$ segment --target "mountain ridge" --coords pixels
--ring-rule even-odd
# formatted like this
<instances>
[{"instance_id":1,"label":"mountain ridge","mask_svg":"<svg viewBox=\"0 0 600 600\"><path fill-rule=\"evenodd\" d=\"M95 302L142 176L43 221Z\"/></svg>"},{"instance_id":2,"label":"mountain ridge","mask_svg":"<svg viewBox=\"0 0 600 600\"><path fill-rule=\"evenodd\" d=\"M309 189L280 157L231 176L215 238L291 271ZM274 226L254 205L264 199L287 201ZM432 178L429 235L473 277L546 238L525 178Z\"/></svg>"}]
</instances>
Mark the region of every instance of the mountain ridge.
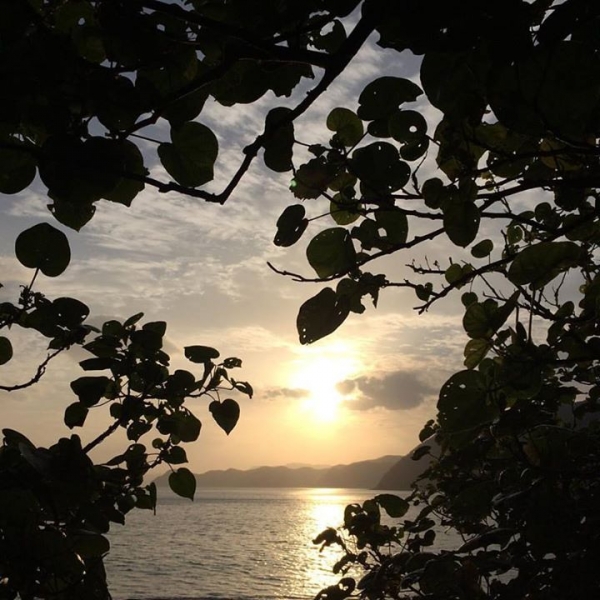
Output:
<instances>
[{"instance_id":1,"label":"mountain ridge","mask_svg":"<svg viewBox=\"0 0 600 600\"><path fill-rule=\"evenodd\" d=\"M213 469L195 475L198 487L251 487L274 488L283 487L292 488L296 487L319 488L357 488L379 490L409 490L414 479L427 468L424 460L414 462L410 456L388 454L379 458L329 466L302 466L298 467L286 466L263 466L250 469ZM169 472L154 479L157 486L168 486Z\"/></svg>"},{"instance_id":2,"label":"mountain ridge","mask_svg":"<svg viewBox=\"0 0 600 600\"><path fill-rule=\"evenodd\" d=\"M354 462L347 464L339 464L328 467L308 466L299 467L279 466L265 466L244 470L230 468L225 470L210 470L200 474L195 474L198 487L302 487L325 488L352 488L377 489L381 480L390 469L405 457L398 455L386 455L375 459ZM159 486L167 486L169 473L160 476L153 481Z\"/></svg>"}]
</instances>

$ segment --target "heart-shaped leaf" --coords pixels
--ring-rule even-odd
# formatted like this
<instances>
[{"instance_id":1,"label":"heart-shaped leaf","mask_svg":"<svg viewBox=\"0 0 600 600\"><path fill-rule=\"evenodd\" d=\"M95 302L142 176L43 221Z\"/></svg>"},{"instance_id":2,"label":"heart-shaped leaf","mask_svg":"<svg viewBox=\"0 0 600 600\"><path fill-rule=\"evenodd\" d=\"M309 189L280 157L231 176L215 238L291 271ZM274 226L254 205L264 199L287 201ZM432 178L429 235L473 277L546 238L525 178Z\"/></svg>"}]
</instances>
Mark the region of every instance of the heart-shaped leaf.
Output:
<instances>
[{"instance_id":1,"label":"heart-shaped leaf","mask_svg":"<svg viewBox=\"0 0 600 600\"><path fill-rule=\"evenodd\" d=\"M64 272L70 261L70 248L68 240L64 233L46 223L40 223L19 234L15 244L16 256L20 263L29 268L39 269L42 273L49 277L55 277Z\"/></svg>"},{"instance_id":2,"label":"heart-shaped leaf","mask_svg":"<svg viewBox=\"0 0 600 600\"><path fill-rule=\"evenodd\" d=\"M194 476L189 469L182 467L170 474L168 479L169 485L172 491L179 496L193 500L196 488L196 481Z\"/></svg>"},{"instance_id":3,"label":"heart-shaped leaf","mask_svg":"<svg viewBox=\"0 0 600 600\"><path fill-rule=\"evenodd\" d=\"M240 408L237 402L232 399L226 399L222 402L216 401L211 402L209 406L210 411L217 424L224 430L227 435L233 430L237 423L240 415Z\"/></svg>"}]
</instances>

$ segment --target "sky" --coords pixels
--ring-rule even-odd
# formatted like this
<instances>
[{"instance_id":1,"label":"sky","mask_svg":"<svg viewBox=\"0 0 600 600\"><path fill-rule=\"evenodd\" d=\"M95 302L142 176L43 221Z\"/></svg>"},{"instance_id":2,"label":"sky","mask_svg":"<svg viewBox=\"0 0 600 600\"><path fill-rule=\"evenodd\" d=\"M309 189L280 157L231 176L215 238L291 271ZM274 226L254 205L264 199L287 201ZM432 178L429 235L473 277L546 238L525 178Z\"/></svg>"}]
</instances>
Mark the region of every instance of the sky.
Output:
<instances>
[{"instance_id":1,"label":"sky","mask_svg":"<svg viewBox=\"0 0 600 600\"><path fill-rule=\"evenodd\" d=\"M390 454L405 455L417 444L420 427L435 414L437 391L450 374L461 368L465 340L461 325L462 311L456 301L440 302L423 316L414 312L417 299L410 290L392 289L382 292L377 309L368 304L364 315L351 315L337 332L309 346L300 346L294 322L300 305L319 290L318 284L296 283L268 269L267 261L282 269L313 276L305 257L306 244L318 229L311 229L295 247L282 249L272 244L278 218L285 207L297 201L289 191L291 174L267 172L259 158L225 206L210 205L200 200L147 188L128 208L100 200L95 217L78 233L61 226L49 215L44 189L39 182L16 196L1 196L0 245L0 301L14 299L19 286L28 282L32 274L14 259L14 242L20 231L43 220L66 232L74 254L67 272L55 279L39 277L36 289L51 296L75 296L90 305L93 325L111 318L123 319L142 310L146 321L164 320L168 322L166 351L172 355L172 369L194 367L183 356L183 347L195 344L215 346L223 357L241 357L244 366L232 375L253 385L255 397L234 396L241 404L241 419L229 437L213 422L208 410L208 399L194 400L188 405L204 424L198 442L185 446L193 471L291 464L344 464ZM70 432L62 423L64 409L75 399L68 382L82 375L77 363L87 355L79 348L54 361L41 383L21 392L0 393L0 424L25 433L38 445L49 445ZM330 138L324 126L327 114L335 105L356 109L358 95L367 82L384 73L418 80L418 63L412 56L388 54L369 43L347 71L296 125L296 138L309 143L325 142ZM241 149L260 133L266 112L274 105L294 107L305 92L305 87L289 98L266 97L252 106L227 108L208 102L199 120L215 130L221 146L212 190L222 189L241 160ZM44 345L36 338L15 330L9 334L15 345L15 359L0 368L0 380L7 385L28 379L45 355ZM408 272L404 266L414 255L385 258L373 268L397 278ZM105 415L92 413L84 429L75 431L85 440L94 438L107 424ZM116 436L97 455L98 460L124 449L127 443L123 436ZM454 251L435 241L426 248L427 256L444 260ZM308 216L326 212L326 202L307 201ZM153 165L152 176L167 180L161 165ZM169 134L165 126L156 128L152 134L165 140ZM436 114L427 107L425 115L433 122Z\"/></svg>"}]
</instances>

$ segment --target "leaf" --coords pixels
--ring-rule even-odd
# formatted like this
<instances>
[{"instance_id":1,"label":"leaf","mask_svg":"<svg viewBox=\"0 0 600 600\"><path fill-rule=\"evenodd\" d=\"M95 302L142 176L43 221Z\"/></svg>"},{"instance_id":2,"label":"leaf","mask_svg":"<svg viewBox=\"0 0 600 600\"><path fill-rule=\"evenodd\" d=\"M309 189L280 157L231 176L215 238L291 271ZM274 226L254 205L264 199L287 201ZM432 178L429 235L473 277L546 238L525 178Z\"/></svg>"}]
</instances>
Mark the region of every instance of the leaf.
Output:
<instances>
[{"instance_id":1,"label":"leaf","mask_svg":"<svg viewBox=\"0 0 600 600\"><path fill-rule=\"evenodd\" d=\"M330 203L330 215L337 225L344 226L352 223L359 219L361 205L353 198L349 198L345 193L339 192L334 195Z\"/></svg>"},{"instance_id":2,"label":"leaf","mask_svg":"<svg viewBox=\"0 0 600 600\"><path fill-rule=\"evenodd\" d=\"M420 442L423 442L435 434L436 429L435 429L433 420L429 420L424 426L420 432L418 437Z\"/></svg>"},{"instance_id":3,"label":"leaf","mask_svg":"<svg viewBox=\"0 0 600 600\"><path fill-rule=\"evenodd\" d=\"M276 172L285 172L292 169L293 145L295 141L293 121L290 121L282 125L279 124L290 114L291 110L284 107L277 107L269 111L265 120L264 160L266 166Z\"/></svg>"},{"instance_id":4,"label":"leaf","mask_svg":"<svg viewBox=\"0 0 600 600\"><path fill-rule=\"evenodd\" d=\"M311 35L311 44L316 48L331 53L335 53L341 46L347 38L344 26L338 19L332 20L332 28L326 27L329 31L325 34L321 33Z\"/></svg>"},{"instance_id":5,"label":"leaf","mask_svg":"<svg viewBox=\"0 0 600 600\"><path fill-rule=\"evenodd\" d=\"M26 151L26 146L21 142L15 139L11 138L10 142L14 149L0 149L0 193L5 194L15 194L20 192L30 186L36 175L36 163L32 155ZM18 151L18 147L22 147L23 151Z\"/></svg>"},{"instance_id":6,"label":"leaf","mask_svg":"<svg viewBox=\"0 0 600 600\"><path fill-rule=\"evenodd\" d=\"M409 503L404 499L392 494L379 494L373 498L387 513L391 518L401 518L406 514L410 507Z\"/></svg>"},{"instance_id":7,"label":"leaf","mask_svg":"<svg viewBox=\"0 0 600 600\"><path fill-rule=\"evenodd\" d=\"M158 154L163 165L169 174L181 185L189 187L197 187L213 180L213 167L218 154L218 141L213 132L206 126L196 122L187 122L171 128L171 137L172 143L164 143L159 145Z\"/></svg>"},{"instance_id":8,"label":"leaf","mask_svg":"<svg viewBox=\"0 0 600 600\"><path fill-rule=\"evenodd\" d=\"M337 107L332 110L327 117L326 124L329 130L336 132L336 138L345 146L354 146L361 140L364 134L364 130L363 123L353 111L341 107Z\"/></svg>"},{"instance_id":9,"label":"leaf","mask_svg":"<svg viewBox=\"0 0 600 600\"><path fill-rule=\"evenodd\" d=\"M70 261L71 254L68 240L64 233L46 223L40 223L20 233L16 240L15 247L16 256L20 263L29 268L39 269L42 273L49 277L55 277L64 272Z\"/></svg>"},{"instance_id":10,"label":"leaf","mask_svg":"<svg viewBox=\"0 0 600 600\"><path fill-rule=\"evenodd\" d=\"M140 320L143 318L144 314L143 312L140 312L133 315L126 320L123 324L123 328L128 328L134 325ZM105 323L105 326L110 325L108 324L113 323L116 321L109 321ZM104 325L103 328L104 330Z\"/></svg>"},{"instance_id":11,"label":"leaf","mask_svg":"<svg viewBox=\"0 0 600 600\"><path fill-rule=\"evenodd\" d=\"M328 186L334 179L336 174L328 163L327 165L323 157L317 157L304 164L296 171L295 176L291 183L290 188L296 198L303 199L313 199L317 198L326 190Z\"/></svg>"},{"instance_id":12,"label":"leaf","mask_svg":"<svg viewBox=\"0 0 600 600\"><path fill-rule=\"evenodd\" d=\"M422 194L425 204L432 209L436 209L440 208L442 201L447 195L447 191L441 179L437 178L433 178L424 182L422 189Z\"/></svg>"},{"instance_id":13,"label":"leaf","mask_svg":"<svg viewBox=\"0 0 600 600\"><path fill-rule=\"evenodd\" d=\"M274 239L274 244L281 247L289 247L298 241L308 226L308 221L305 217L305 210L303 206L299 204L295 204L287 207L277 221L277 232Z\"/></svg>"},{"instance_id":14,"label":"leaf","mask_svg":"<svg viewBox=\"0 0 600 600\"><path fill-rule=\"evenodd\" d=\"M115 149L115 155L120 164L120 169L127 174L143 177L147 175L147 171L144 165L143 155L137 146L128 140L122 140L119 147ZM130 207L132 200L145 188L145 183L132 177L122 177L117 183L114 188L104 195L104 199Z\"/></svg>"},{"instance_id":15,"label":"leaf","mask_svg":"<svg viewBox=\"0 0 600 600\"><path fill-rule=\"evenodd\" d=\"M50 192L49 195L53 200L52 204L48 205L48 209L57 221L66 226L76 231L80 231L82 227L88 223L95 214L96 208L94 204L88 203L76 203L53 197Z\"/></svg>"},{"instance_id":16,"label":"leaf","mask_svg":"<svg viewBox=\"0 0 600 600\"><path fill-rule=\"evenodd\" d=\"M395 146L387 142L376 142L357 149L353 153L351 159L351 168L353 173L362 180L363 184L361 188L364 194L388 194L399 189L408 183L411 172L410 167L400 159L399 153Z\"/></svg>"},{"instance_id":17,"label":"leaf","mask_svg":"<svg viewBox=\"0 0 600 600\"><path fill-rule=\"evenodd\" d=\"M485 357L492 346L489 340L485 339L471 339L465 347L464 354L465 357L464 364L468 369L474 369Z\"/></svg>"},{"instance_id":18,"label":"leaf","mask_svg":"<svg viewBox=\"0 0 600 600\"><path fill-rule=\"evenodd\" d=\"M306 252L309 263L321 279L346 273L354 267L356 263L356 254L351 236L347 230L340 227L326 229L314 237L309 244Z\"/></svg>"},{"instance_id":19,"label":"leaf","mask_svg":"<svg viewBox=\"0 0 600 600\"><path fill-rule=\"evenodd\" d=\"M98 403L105 393L110 381L109 377L103 376L84 376L86 377L81 377L71 382L70 386L73 391L78 397L83 406L91 407Z\"/></svg>"},{"instance_id":20,"label":"leaf","mask_svg":"<svg viewBox=\"0 0 600 600\"><path fill-rule=\"evenodd\" d=\"M186 467L181 467L169 475L168 482L172 491L179 496L193 500L196 488L196 481L194 475Z\"/></svg>"},{"instance_id":21,"label":"leaf","mask_svg":"<svg viewBox=\"0 0 600 600\"><path fill-rule=\"evenodd\" d=\"M232 380L232 382L235 388L236 389L246 395L250 398L252 398L254 392L252 387L248 382L244 382Z\"/></svg>"},{"instance_id":22,"label":"leaf","mask_svg":"<svg viewBox=\"0 0 600 600\"><path fill-rule=\"evenodd\" d=\"M179 446L175 446L171 448L166 452L162 456L163 460L168 464L181 464L187 462L187 456L185 450Z\"/></svg>"},{"instance_id":23,"label":"leaf","mask_svg":"<svg viewBox=\"0 0 600 600\"><path fill-rule=\"evenodd\" d=\"M385 230L385 236L380 236L380 241L377 246L382 249L387 249L385 247L402 245L406 242L408 234L408 221L405 213L399 209L393 210L377 210L374 214L376 222L379 228Z\"/></svg>"},{"instance_id":24,"label":"leaf","mask_svg":"<svg viewBox=\"0 0 600 600\"><path fill-rule=\"evenodd\" d=\"M3 336L0 336L0 365L5 364L10 361L13 355L13 350L12 345L9 339Z\"/></svg>"},{"instance_id":25,"label":"leaf","mask_svg":"<svg viewBox=\"0 0 600 600\"><path fill-rule=\"evenodd\" d=\"M482 85L479 77L481 66L481 52L456 52L448 51L438 52L434 51L426 53L421 64L421 81L426 94L429 101L447 115L458 118L479 114L485 107Z\"/></svg>"},{"instance_id":26,"label":"leaf","mask_svg":"<svg viewBox=\"0 0 600 600\"><path fill-rule=\"evenodd\" d=\"M171 375L170 375L165 383L165 391L169 399L180 398L189 394L195 389L196 381L193 374L185 370L178 369Z\"/></svg>"},{"instance_id":27,"label":"leaf","mask_svg":"<svg viewBox=\"0 0 600 600\"><path fill-rule=\"evenodd\" d=\"M413 451L411 455L411 459L415 461L418 461L423 457L429 454L430 454L431 446L427 445L423 445L419 446Z\"/></svg>"},{"instance_id":28,"label":"leaf","mask_svg":"<svg viewBox=\"0 0 600 600\"><path fill-rule=\"evenodd\" d=\"M177 416L176 434L182 442L193 442L197 440L200 434L202 425L201 421L192 414L188 412L186 413L178 413Z\"/></svg>"},{"instance_id":29,"label":"leaf","mask_svg":"<svg viewBox=\"0 0 600 600\"><path fill-rule=\"evenodd\" d=\"M40 177L49 190L49 194L52 199L76 205L89 204L98 200L110 193L121 180L120 173L122 169L118 155L122 144L117 141L98 136L90 137L84 143L74 134L49 136L44 142L39 160L39 171Z\"/></svg>"},{"instance_id":30,"label":"leaf","mask_svg":"<svg viewBox=\"0 0 600 600\"><path fill-rule=\"evenodd\" d=\"M73 328L79 326L89 315L90 310L88 306L82 302L76 299L67 297L56 298L52 303L52 307L57 317L59 324L68 328Z\"/></svg>"},{"instance_id":31,"label":"leaf","mask_svg":"<svg viewBox=\"0 0 600 600\"><path fill-rule=\"evenodd\" d=\"M443 221L445 231L449 239L456 245L464 248L473 242L478 233L480 222L480 214L476 205L472 202L457 200L450 202L443 207L444 216Z\"/></svg>"},{"instance_id":32,"label":"leaf","mask_svg":"<svg viewBox=\"0 0 600 600\"><path fill-rule=\"evenodd\" d=\"M234 429L238 421L240 414L240 408L238 403L232 399L226 399L221 402L215 400L209 404L209 409L214 419L220 427L224 430L227 435Z\"/></svg>"},{"instance_id":33,"label":"leaf","mask_svg":"<svg viewBox=\"0 0 600 600\"><path fill-rule=\"evenodd\" d=\"M398 109L400 105L406 102L413 102L423 93L420 87L407 79L388 76L383 76L369 83L360 94L359 99L359 107L357 113L360 118L364 120L371 120L388 117Z\"/></svg>"},{"instance_id":34,"label":"leaf","mask_svg":"<svg viewBox=\"0 0 600 600\"><path fill-rule=\"evenodd\" d=\"M541 289L561 273L577 265L582 256L582 252L578 244L571 242L541 242L523 249L515 258L508 271L508 277L513 284L520 285L530 284L533 289Z\"/></svg>"},{"instance_id":35,"label":"leaf","mask_svg":"<svg viewBox=\"0 0 600 600\"><path fill-rule=\"evenodd\" d=\"M441 389L437 406L439 412L438 419L441 428L448 434L452 445L460 447L478 435L480 426L491 421L497 413L496 409L487 403L487 388L483 375L477 371L465 370L455 374L445 383Z\"/></svg>"},{"instance_id":36,"label":"leaf","mask_svg":"<svg viewBox=\"0 0 600 600\"><path fill-rule=\"evenodd\" d=\"M478 258L483 258L487 256L492 252L493 248L493 243L490 239L486 239L481 241L471 248L471 253L473 257Z\"/></svg>"},{"instance_id":37,"label":"leaf","mask_svg":"<svg viewBox=\"0 0 600 600\"><path fill-rule=\"evenodd\" d=\"M80 427L84 425L88 412L88 408L81 402L74 402L65 409L64 420L65 425L71 429L75 427Z\"/></svg>"},{"instance_id":38,"label":"leaf","mask_svg":"<svg viewBox=\"0 0 600 600\"><path fill-rule=\"evenodd\" d=\"M452 263L446 270L444 274L446 280L449 284L453 285L462 278L463 274L463 270L461 266L457 263Z\"/></svg>"},{"instance_id":39,"label":"leaf","mask_svg":"<svg viewBox=\"0 0 600 600\"><path fill-rule=\"evenodd\" d=\"M215 348L200 345L186 346L184 350L185 357L192 362L197 363L209 363L212 359L216 359L221 355Z\"/></svg>"},{"instance_id":40,"label":"leaf","mask_svg":"<svg viewBox=\"0 0 600 600\"><path fill-rule=\"evenodd\" d=\"M463 318L463 327L468 336L474 339L490 339L499 329L505 322L515 308L519 293L516 292L504 303L500 307L493 299L487 299L484 303L472 302L468 305Z\"/></svg>"},{"instance_id":41,"label":"leaf","mask_svg":"<svg viewBox=\"0 0 600 600\"><path fill-rule=\"evenodd\" d=\"M391 136L396 140L405 143L414 143L422 140L425 136L427 132L427 123L424 117L418 112L410 110L401 110L392 114L389 120L389 131Z\"/></svg>"},{"instance_id":42,"label":"leaf","mask_svg":"<svg viewBox=\"0 0 600 600\"><path fill-rule=\"evenodd\" d=\"M301 344L310 344L328 335L337 329L347 317L350 311L347 297L336 295L335 291L330 288L324 288L315 296L306 301L300 308L297 319L297 330Z\"/></svg>"},{"instance_id":43,"label":"leaf","mask_svg":"<svg viewBox=\"0 0 600 600\"><path fill-rule=\"evenodd\" d=\"M228 369L237 368L241 367L242 365L242 360L236 357L232 357L225 359L223 362L223 366Z\"/></svg>"}]
</instances>

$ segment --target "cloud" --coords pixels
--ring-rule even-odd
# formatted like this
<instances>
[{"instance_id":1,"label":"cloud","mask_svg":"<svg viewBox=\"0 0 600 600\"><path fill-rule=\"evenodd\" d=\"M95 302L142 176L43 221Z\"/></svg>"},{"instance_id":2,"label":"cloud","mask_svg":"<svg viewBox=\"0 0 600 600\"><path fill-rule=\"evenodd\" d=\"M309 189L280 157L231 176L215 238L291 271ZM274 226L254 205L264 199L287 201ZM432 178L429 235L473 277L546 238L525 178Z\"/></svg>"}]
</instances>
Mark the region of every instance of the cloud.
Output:
<instances>
[{"instance_id":1,"label":"cloud","mask_svg":"<svg viewBox=\"0 0 600 600\"><path fill-rule=\"evenodd\" d=\"M415 372L403 370L385 374L377 377L362 376L354 379L350 379L340 382L337 387L341 395L348 396L344 403L350 409L363 411L378 407L384 408L388 410L404 410L414 408L423 403L427 397L437 391L436 387L425 381Z\"/></svg>"},{"instance_id":2,"label":"cloud","mask_svg":"<svg viewBox=\"0 0 600 600\"><path fill-rule=\"evenodd\" d=\"M266 400L283 398L286 399L297 399L306 398L310 393L308 390L300 388L272 387L260 392L260 397Z\"/></svg>"}]
</instances>

